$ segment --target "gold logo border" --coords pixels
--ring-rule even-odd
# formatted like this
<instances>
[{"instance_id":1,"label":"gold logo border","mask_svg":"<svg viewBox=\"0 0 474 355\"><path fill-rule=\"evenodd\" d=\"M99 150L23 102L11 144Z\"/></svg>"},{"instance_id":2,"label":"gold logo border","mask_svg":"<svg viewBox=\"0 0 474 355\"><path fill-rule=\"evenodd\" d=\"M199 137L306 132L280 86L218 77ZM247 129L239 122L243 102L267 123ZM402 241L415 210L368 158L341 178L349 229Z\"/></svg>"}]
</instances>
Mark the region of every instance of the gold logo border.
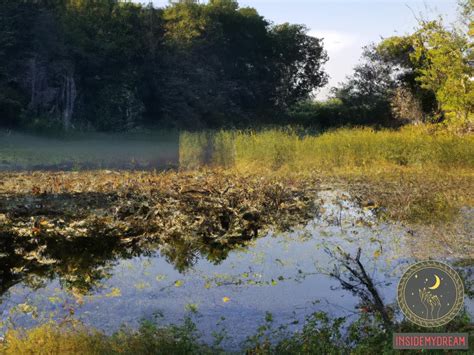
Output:
<instances>
[{"instance_id":1,"label":"gold logo border","mask_svg":"<svg viewBox=\"0 0 474 355\"><path fill-rule=\"evenodd\" d=\"M464 288L462 280L458 273L450 266L442 262L431 260L416 262L407 268L399 282L397 290L397 301L403 313L408 320L420 326L428 328L438 327L446 324L453 320L462 308L464 301ZM450 276L453 281L456 288L456 297L455 302L450 311L442 317L437 319L431 320L425 319L420 317L413 312L411 310L407 304L404 296L406 285L409 279L417 272L427 268L433 268L441 270Z\"/></svg>"}]
</instances>

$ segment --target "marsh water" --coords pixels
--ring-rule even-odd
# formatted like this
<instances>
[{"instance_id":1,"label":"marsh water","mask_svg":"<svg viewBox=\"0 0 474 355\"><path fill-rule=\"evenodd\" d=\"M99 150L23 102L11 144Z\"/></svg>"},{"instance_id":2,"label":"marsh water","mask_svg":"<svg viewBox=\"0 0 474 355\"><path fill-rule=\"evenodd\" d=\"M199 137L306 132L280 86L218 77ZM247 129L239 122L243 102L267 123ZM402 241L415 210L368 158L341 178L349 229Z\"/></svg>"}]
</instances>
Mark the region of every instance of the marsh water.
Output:
<instances>
[{"instance_id":1,"label":"marsh water","mask_svg":"<svg viewBox=\"0 0 474 355\"><path fill-rule=\"evenodd\" d=\"M164 324L178 324L187 316L193 319L206 342L212 343L214 332L226 332L228 336L223 343L225 349L236 349L264 323L270 313L275 325L289 325L290 329L300 329L306 317L314 312L323 311L334 317L342 316L355 319L360 315L361 300L347 289L333 276L335 270L344 270L337 255L344 253L355 255L360 247L362 254L361 260L376 286L386 305L395 304L396 287L402 273L413 261L410 240L413 236L412 231L400 224L379 221L373 209L360 207L347 192L326 185L319 194L320 212L307 224L287 233L272 232L226 250L210 246L205 248L185 243L169 241L165 244L150 242L124 247L118 241L99 237L52 243L47 245L49 258L38 265L29 263L25 250L11 247L5 240L0 243L0 309L1 333L11 326L28 327L53 319L59 320L73 318L111 334L122 326L136 328L144 319ZM474 301L466 296L465 306L469 314L474 315ZM165 155L183 158L182 153L169 149ZM472 267L457 268L471 278ZM472 218L473 210L467 210L468 218ZM447 260L454 266L458 260ZM207 159L201 151L201 159Z\"/></svg>"}]
</instances>

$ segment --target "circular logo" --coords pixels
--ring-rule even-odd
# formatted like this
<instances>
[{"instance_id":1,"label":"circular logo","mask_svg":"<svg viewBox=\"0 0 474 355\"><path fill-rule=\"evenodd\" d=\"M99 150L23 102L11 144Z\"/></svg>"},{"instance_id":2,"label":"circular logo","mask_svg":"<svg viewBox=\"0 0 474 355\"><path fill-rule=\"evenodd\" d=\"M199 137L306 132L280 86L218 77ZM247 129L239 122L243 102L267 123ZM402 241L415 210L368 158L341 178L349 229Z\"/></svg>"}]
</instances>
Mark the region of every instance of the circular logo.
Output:
<instances>
[{"instance_id":1,"label":"circular logo","mask_svg":"<svg viewBox=\"0 0 474 355\"><path fill-rule=\"evenodd\" d=\"M410 266L403 275L399 283L397 297L400 308L408 320L420 326L427 327L437 327L448 323L456 316L462 307L464 299L464 292L463 283L458 273L451 267L443 263L436 261L423 261Z\"/></svg>"}]
</instances>

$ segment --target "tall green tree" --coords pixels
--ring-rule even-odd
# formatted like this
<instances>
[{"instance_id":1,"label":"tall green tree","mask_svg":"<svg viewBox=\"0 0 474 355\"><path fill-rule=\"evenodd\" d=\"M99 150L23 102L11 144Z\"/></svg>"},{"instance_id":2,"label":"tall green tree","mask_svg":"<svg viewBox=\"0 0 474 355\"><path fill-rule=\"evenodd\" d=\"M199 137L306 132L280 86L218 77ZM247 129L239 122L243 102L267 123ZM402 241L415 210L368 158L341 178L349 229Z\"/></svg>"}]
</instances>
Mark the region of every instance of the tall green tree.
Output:
<instances>
[{"instance_id":1,"label":"tall green tree","mask_svg":"<svg viewBox=\"0 0 474 355\"><path fill-rule=\"evenodd\" d=\"M308 98L314 90L325 84L326 78L322 66L327 58L320 41L307 35L306 27L294 25L273 26L252 8L240 8L235 0L212 0L205 4L195 1L174 1L162 9L121 0L68 0L64 1L32 0L19 1L5 0L0 3L0 124L35 129L64 129L127 130L143 126L169 126L193 128L256 125L270 120L276 113L302 99Z\"/></svg>"},{"instance_id":2,"label":"tall green tree","mask_svg":"<svg viewBox=\"0 0 474 355\"><path fill-rule=\"evenodd\" d=\"M473 84L472 80L473 74L472 67L469 63L472 47L468 39L468 35L455 29L447 29L440 20L435 21L422 22L419 29L412 34L402 37L393 37L386 39L379 44L377 49L386 61L391 63L401 73L398 78L403 83L408 83L409 87L425 102L425 109L435 105L435 113L446 112L453 112L459 117L467 120L474 107Z\"/></svg>"},{"instance_id":3,"label":"tall green tree","mask_svg":"<svg viewBox=\"0 0 474 355\"><path fill-rule=\"evenodd\" d=\"M391 117L390 108L390 97L393 93L396 86L396 83L393 77L393 68L391 64L386 62L379 54L374 46L364 48L361 63L356 66L352 75L338 88L333 91L335 98L339 99L344 110L344 114L348 123L357 124L390 124Z\"/></svg>"},{"instance_id":4,"label":"tall green tree","mask_svg":"<svg viewBox=\"0 0 474 355\"><path fill-rule=\"evenodd\" d=\"M305 26L286 23L272 28L272 38L275 43L273 59L278 77L276 100L277 105L281 107L288 107L301 100L308 98L316 88L319 88L327 84L327 76L322 67L329 58L323 48L322 40L308 35L308 30Z\"/></svg>"}]
</instances>

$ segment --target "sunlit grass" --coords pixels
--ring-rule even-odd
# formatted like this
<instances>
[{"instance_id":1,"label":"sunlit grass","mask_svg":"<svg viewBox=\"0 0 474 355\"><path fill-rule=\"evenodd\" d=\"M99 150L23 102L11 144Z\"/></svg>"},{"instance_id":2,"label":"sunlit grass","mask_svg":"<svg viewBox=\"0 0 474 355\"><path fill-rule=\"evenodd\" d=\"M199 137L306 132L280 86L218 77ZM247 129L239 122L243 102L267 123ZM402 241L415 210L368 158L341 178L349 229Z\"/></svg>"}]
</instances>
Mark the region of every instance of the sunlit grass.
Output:
<instances>
[{"instance_id":1,"label":"sunlit grass","mask_svg":"<svg viewBox=\"0 0 474 355\"><path fill-rule=\"evenodd\" d=\"M430 132L424 127L406 127L398 131L389 130L375 131L371 129L341 129L317 135L300 135L290 130L272 130L255 133L240 132L235 139L237 168L262 168L275 169L288 168L292 170L305 171L310 170L327 171L336 169L363 168L372 169L375 165L416 166L435 166L440 168L461 167L474 168L474 135L461 136L442 130Z\"/></svg>"},{"instance_id":2,"label":"sunlit grass","mask_svg":"<svg viewBox=\"0 0 474 355\"><path fill-rule=\"evenodd\" d=\"M70 321L62 324L50 322L28 330L23 329L9 330L6 335L4 342L0 344L0 353L7 355L38 354L123 354L206 354L215 353L198 341L195 324L187 320L182 325L176 326L161 327L148 322L143 322L138 330L134 331L128 328L124 328L110 336L91 328L86 327L77 321Z\"/></svg>"},{"instance_id":3,"label":"sunlit grass","mask_svg":"<svg viewBox=\"0 0 474 355\"><path fill-rule=\"evenodd\" d=\"M474 202L472 187L474 180L474 135L461 134L436 126L408 126L398 130L375 130L367 128L334 130L317 135L313 135L291 129L270 129L257 132L253 131L190 133L183 134L185 144L180 145L181 168L194 168L204 165L213 167L225 165L240 173L268 176L293 176L298 179L317 176L323 184L345 183L345 188L375 200L381 206L386 207L384 215L392 219L419 223L445 222L454 219L462 206L471 206ZM200 159L204 146L206 150L206 160Z\"/></svg>"},{"instance_id":4,"label":"sunlit grass","mask_svg":"<svg viewBox=\"0 0 474 355\"><path fill-rule=\"evenodd\" d=\"M447 130L424 126L410 126L397 130L382 130L378 131L368 128L334 130L317 135L306 134L290 129L272 129L260 131L222 131L216 132L182 133L180 140L180 166L186 168L196 168L203 164L218 166L234 166L241 170L289 170L301 172L318 170L324 172L343 169L385 167L396 166L454 168L474 168L474 135L459 135Z\"/></svg>"},{"instance_id":5,"label":"sunlit grass","mask_svg":"<svg viewBox=\"0 0 474 355\"><path fill-rule=\"evenodd\" d=\"M3 343L0 343L0 353L7 355L38 354L126 354L132 355L151 354L222 354L229 353L221 348L222 335L216 334L214 345L204 345L194 322L188 317L183 324L162 327L150 322L143 322L138 330L123 328L112 335L108 335L83 325L76 320L60 324L52 322L27 330L9 330ZM373 315L361 313L357 320L350 322L345 318L330 318L325 312L318 312L308 316L300 331L289 331L288 325L275 326L272 315L268 313L264 323L242 345L240 351L236 353L261 355L272 354L360 354L393 353L392 334L384 330L377 315ZM468 351L472 351L474 334L470 329L470 318L467 312L463 311L449 324L440 328L435 328L430 332L468 332L470 346ZM413 332L426 330L407 322L393 323L393 332ZM406 351L407 354L417 354L420 350ZM441 350L433 353L445 353Z\"/></svg>"}]
</instances>

